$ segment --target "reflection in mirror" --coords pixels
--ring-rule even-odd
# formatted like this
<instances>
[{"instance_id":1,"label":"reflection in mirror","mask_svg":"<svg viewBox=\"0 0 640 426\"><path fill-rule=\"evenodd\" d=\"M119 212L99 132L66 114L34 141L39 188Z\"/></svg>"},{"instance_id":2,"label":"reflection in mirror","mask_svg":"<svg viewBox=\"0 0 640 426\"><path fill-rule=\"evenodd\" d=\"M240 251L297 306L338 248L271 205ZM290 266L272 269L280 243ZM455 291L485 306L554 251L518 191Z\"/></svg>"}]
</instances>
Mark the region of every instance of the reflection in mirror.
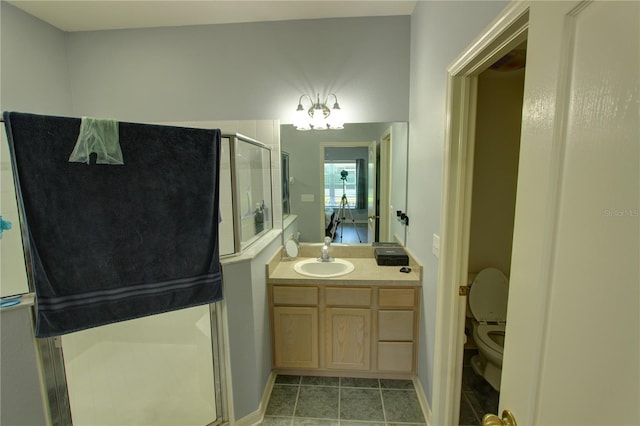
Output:
<instances>
[{"instance_id":1,"label":"reflection in mirror","mask_svg":"<svg viewBox=\"0 0 640 426\"><path fill-rule=\"evenodd\" d=\"M289 155L286 151L281 151L282 185L282 210L283 218L290 214L290 205L289 182Z\"/></svg>"},{"instance_id":2,"label":"reflection in mirror","mask_svg":"<svg viewBox=\"0 0 640 426\"><path fill-rule=\"evenodd\" d=\"M290 213L297 216L297 228L300 242L321 242L327 232L327 225L331 223L331 213L336 212L334 218L339 215L344 183L347 199L351 193L353 200L349 200L350 210L344 209L345 220L339 223L333 241L348 243L394 242L405 243L405 226L396 219L396 210L406 211L407 158L408 148L408 122L385 122L381 123L356 123L346 124L343 130L300 132L291 125L281 125L281 148L288 153L288 187ZM366 159L365 168L360 164L360 183L357 182L356 157ZM352 162L353 166L345 183L340 179L342 170L348 170ZM366 155L355 154L355 150L346 147L365 146ZM325 175L325 168L334 179L333 184ZM367 148L375 140L375 149ZM346 241L347 232L353 237ZM344 236L340 231L341 226L344 230ZM366 181L361 181L366 174ZM361 197L358 201L358 190ZM366 195L366 201L361 198Z\"/></svg>"}]
</instances>

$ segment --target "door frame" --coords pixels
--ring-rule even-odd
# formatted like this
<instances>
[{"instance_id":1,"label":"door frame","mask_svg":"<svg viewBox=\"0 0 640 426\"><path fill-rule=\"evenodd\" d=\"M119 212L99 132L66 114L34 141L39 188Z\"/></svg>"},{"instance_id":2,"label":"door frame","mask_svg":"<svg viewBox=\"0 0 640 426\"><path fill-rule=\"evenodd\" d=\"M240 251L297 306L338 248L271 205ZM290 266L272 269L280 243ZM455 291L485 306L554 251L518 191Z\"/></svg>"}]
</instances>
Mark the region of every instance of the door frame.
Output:
<instances>
[{"instance_id":1,"label":"door frame","mask_svg":"<svg viewBox=\"0 0 640 426\"><path fill-rule=\"evenodd\" d=\"M475 134L475 119L477 96L477 76L505 54L527 39L530 5L528 1L517 1L509 4L494 20L447 68L445 148L444 146L443 194L441 213L441 236L436 314L437 320L435 337L432 424L458 424L461 392L465 318L466 314L466 293L459 288L467 286L467 279Z\"/></svg>"},{"instance_id":2,"label":"door frame","mask_svg":"<svg viewBox=\"0 0 640 426\"><path fill-rule=\"evenodd\" d=\"M380 161L380 166L379 175L380 187L375 189L379 196L377 197L379 207L376 213L378 217L377 221L379 232L379 241L392 241L391 236L390 227L391 213L389 208L391 196L390 192L392 185L392 166L393 162L392 155L393 136L392 127L387 128L380 137L380 151L379 155Z\"/></svg>"}]
</instances>

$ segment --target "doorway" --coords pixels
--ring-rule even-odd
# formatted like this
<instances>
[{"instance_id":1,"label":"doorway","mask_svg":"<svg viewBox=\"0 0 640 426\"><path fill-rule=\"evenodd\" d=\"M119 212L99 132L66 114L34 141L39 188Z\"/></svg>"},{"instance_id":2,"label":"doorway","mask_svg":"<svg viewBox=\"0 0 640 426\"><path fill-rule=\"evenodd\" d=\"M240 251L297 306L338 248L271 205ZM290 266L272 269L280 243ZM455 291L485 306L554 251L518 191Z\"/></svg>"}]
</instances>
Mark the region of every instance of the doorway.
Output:
<instances>
[{"instance_id":1,"label":"doorway","mask_svg":"<svg viewBox=\"0 0 640 426\"><path fill-rule=\"evenodd\" d=\"M333 242L346 244L369 243L374 241L374 235L368 227L368 216L375 208L375 190L376 186L375 175L375 142L342 143L338 145L328 143L322 144L322 181L323 231L324 237L330 237Z\"/></svg>"},{"instance_id":2,"label":"doorway","mask_svg":"<svg viewBox=\"0 0 640 426\"><path fill-rule=\"evenodd\" d=\"M441 245L438 282L437 308L436 317L440 319L436 332L434 365L433 408L433 424L459 424L465 337L464 330L467 308L467 297L469 278L469 247L471 228L471 215L474 147L476 127L478 84L479 75L507 54L526 41L529 21L529 11L526 5L514 2L510 7L506 8L500 20L486 31L448 67L447 92L447 113L449 118L445 136L445 149L442 215L441 220Z\"/></svg>"},{"instance_id":3,"label":"doorway","mask_svg":"<svg viewBox=\"0 0 640 426\"><path fill-rule=\"evenodd\" d=\"M478 75L473 158L472 191L468 256L468 282L470 286L478 273L487 268L496 268L508 278L510 271L516 196L525 72L526 42L508 53L483 72ZM496 413L498 409L501 368L481 351L475 337L479 322L475 311L467 308L465 322L465 338L461 388L459 425L480 425L484 413ZM506 316L495 321L495 326L504 327ZM506 302L505 311L497 316L506 315ZM503 331L498 334L504 339Z\"/></svg>"}]
</instances>

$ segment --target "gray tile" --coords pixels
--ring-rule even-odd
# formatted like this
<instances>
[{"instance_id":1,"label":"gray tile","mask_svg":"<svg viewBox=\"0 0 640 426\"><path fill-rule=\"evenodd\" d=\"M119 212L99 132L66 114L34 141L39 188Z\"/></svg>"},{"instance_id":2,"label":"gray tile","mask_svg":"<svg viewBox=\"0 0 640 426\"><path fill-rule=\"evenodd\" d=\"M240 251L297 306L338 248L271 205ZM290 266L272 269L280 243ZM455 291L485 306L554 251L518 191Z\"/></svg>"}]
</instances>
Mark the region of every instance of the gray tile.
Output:
<instances>
[{"instance_id":1,"label":"gray tile","mask_svg":"<svg viewBox=\"0 0 640 426\"><path fill-rule=\"evenodd\" d=\"M401 390L392 390L382 389L382 395L387 422L395 422L424 423L425 420L415 391Z\"/></svg>"},{"instance_id":2,"label":"gray tile","mask_svg":"<svg viewBox=\"0 0 640 426\"><path fill-rule=\"evenodd\" d=\"M311 386L301 386L294 417L306 417L326 419L338 419L338 406L339 388L333 387Z\"/></svg>"},{"instance_id":3,"label":"gray tile","mask_svg":"<svg viewBox=\"0 0 640 426\"><path fill-rule=\"evenodd\" d=\"M336 426L340 425L340 421L337 419L326 419L308 418L304 418L294 417L292 425L295 426Z\"/></svg>"},{"instance_id":4,"label":"gray tile","mask_svg":"<svg viewBox=\"0 0 640 426\"><path fill-rule=\"evenodd\" d=\"M463 392L461 396L460 406L459 425L462 426L479 426L480 424L479 420L476 415L471 405L465 392Z\"/></svg>"},{"instance_id":5,"label":"gray tile","mask_svg":"<svg viewBox=\"0 0 640 426\"><path fill-rule=\"evenodd\" d=\"M292 416L295 405L298 392L298 386L282 385L275 384L273 387L265 413L267 415L274 416Z\"/></svg>"},{"instance_id":6,"label":"gray tile","mask_svg":"<svg viewBox=\"0 0 640 426\"><path fill-rule=\"evenodd\" d=\"M477 394L483 394L490 395L494 393L497 393L489 383L485 380L483 376L476 374L472 367L464 367L463 372L462 387L464 391L472 391Z\"/></svg>"},{"instance_id":7,"label":"gray tile","mask_svg":"<svg viewBox=\"0 0 640 426\"><path fill-rule=\"evenodd\" d=\"M374 388L379 388L379 383L378 379L362 378L349 378L341 377L340 380L340 386L345 387L353 387Z\"/></svg>"},{"instance_id":8,"label":"gray tile","mask_svg":"<svg viewBox=\"0 0 640 426\"><path fill-rule=\"evenodd\" d=\"M395 423L390 422L385 424L387 425L385 426L426 426L426 424L425 422L419 423L407 423L409 422Z\"/></svg>"},{"instance_id":9,"label":"gray tile","mask_svg":"<svg viewBox=\"0 0 640 426\"><path fill-rule=\"evenodd\" d=\"M384 379L380 379L380 384L381 388L386 389L397 389L410 390L414 390L414 386L412 380L404 380Z\"/></svg>"},{"instance_id":10,"label":"gray tile","mask_svg":"<svg viewBox=\"0 0 640 426\"><path fill-rule=\"evenodd\" d=\"M499 392L496 391L489 385L481 390L483 391L474 390L474 394L482 409L478 414L481 418L485 413L491 413L495 414L498 412L499 396Z\"/></svg>"},{"instance_id":11,"label":"gray tile","mask_svg":"<svg viewBox=\"0 0 640 426\"><path fill-rule=\"evenodd\" d=\"M301 376L281 375L277 375L275 382L277 384L294 384L296 385L300 383Z\"/></svg>"},{"instance_id":12,"label":"gray tile","mask_svg":"<svg viewBox=\"0 0 640 426\"><path fill-rule=\"evenodd\" d=\"M499 393L494 396L490 395L486 395L480 394L476 392L464 392L464 396L468 399L469 403L476 414L477 418L480 419L486 414L490 413L495 414L498 412L498 405Z\"/></svg>"},{"instance_id":13,"label":"gray tile","mask_svg":"<svg viewBox=\"0 0 640 426\"><path fill-rule=\"evenodd\" d=\"M303 376L302 379L301 384L304 385L328 386L339 386L339 377L332 377L310 376Z\"/></svg>"},{"instance_id":14,"label":"gray tile","mask_svg":"<svg viewBox=\"0 0 640 426\"><path fill-rule=\"evenodd\" d=\"M462 391L466 392L469 391L473 391L475 385L476 387L480 380L485 380L481 376L477 375L471 366L463 366L462 383Z\"/></svg>"},{"instance_id":15,"label":"gray tile","mask_svg":"<svg viewBox=\"0 0 640 426\"><path fill-rule=\"evenodd\" d=\"M471 364L471 358L477 354L479 352L475 349L466 349L464 350L463 361L463 366L470 366Z\"/></svg>"},{"instance_id":16,"label":"gray tile","mask_svg":"<svg viewBox=\"0 0 640 426\"><path fill-rule=\"evenodd\" d=\"M341 419L340 424L340 426L385 426L385 422L370 422L366 421L346 420L346 421Z\"/></svg>"},{"instance_id":17,"label":"gray tile","mask_svg":"<svg viewBox=\"0 0 640 426\"><path fill-rule=\"evenodd\" d=\"M461 406L460 425L475 424L480 424L482 416L487 413L497 413L499 398L499 392L495 391L486 381L481 375L476 374L474 370L469 365L463 368ZM463 411L464 403L468 404L475 415L475 423L471 423L472 419L467 416L463 416ZM465 357L473 357L478 351L469 351L465 350Z\"/></svg>"},{"instance_id":18,"label":"gray tile","mask_svg":"<svg viewBox=\"0 0 640 426\"><path fill-rule=\"evenodd\" d=\"M283 417L269 416L265 416L261 424L259 425L264 426L290 426L292 422L292 417Z\"/></svg>"},{"instance_id":19,"label":"gray tile","mask_svg":"<svg viewBox=\"0 0 640 426\"><path fill-rule=\"evenodd\" d=\"M340 388L340 418L351 420L362 420L385 421L380 392L378 389L356 388Z\"/></svg>"}]
</instances>

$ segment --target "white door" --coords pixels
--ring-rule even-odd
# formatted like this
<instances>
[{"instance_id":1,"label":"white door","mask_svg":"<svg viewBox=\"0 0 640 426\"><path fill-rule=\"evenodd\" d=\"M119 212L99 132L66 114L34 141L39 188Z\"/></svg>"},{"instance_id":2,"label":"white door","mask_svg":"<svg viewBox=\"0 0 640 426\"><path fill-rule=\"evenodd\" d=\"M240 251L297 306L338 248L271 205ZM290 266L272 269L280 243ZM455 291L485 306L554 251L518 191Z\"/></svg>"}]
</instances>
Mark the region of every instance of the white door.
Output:
<instances>
[{"instance_id":1,"label":"white door","mask_svg":"<svg viewBox=\"0 0 640 426\"><path fill-rule=\"evenodd\" d=\"M640 308L640 248L639 202L640 194L639 80L640 2L541 2L533 1L530 6L527 61L518 188L500 410L511 409L519 425L640 425Z\"/></svg>"},{"instance_id":2,"label":"white door","mask_svg":"<svg viewBox=\"0 0 640 426\"><path fill-rule=\"evenodd\" d=\"M367 169L367 216L368 230L367 243L371 243L375 241L375 231L377 220L375 219L376 215L376 141L369 143Z\"/></svg>"}]
</instances>

